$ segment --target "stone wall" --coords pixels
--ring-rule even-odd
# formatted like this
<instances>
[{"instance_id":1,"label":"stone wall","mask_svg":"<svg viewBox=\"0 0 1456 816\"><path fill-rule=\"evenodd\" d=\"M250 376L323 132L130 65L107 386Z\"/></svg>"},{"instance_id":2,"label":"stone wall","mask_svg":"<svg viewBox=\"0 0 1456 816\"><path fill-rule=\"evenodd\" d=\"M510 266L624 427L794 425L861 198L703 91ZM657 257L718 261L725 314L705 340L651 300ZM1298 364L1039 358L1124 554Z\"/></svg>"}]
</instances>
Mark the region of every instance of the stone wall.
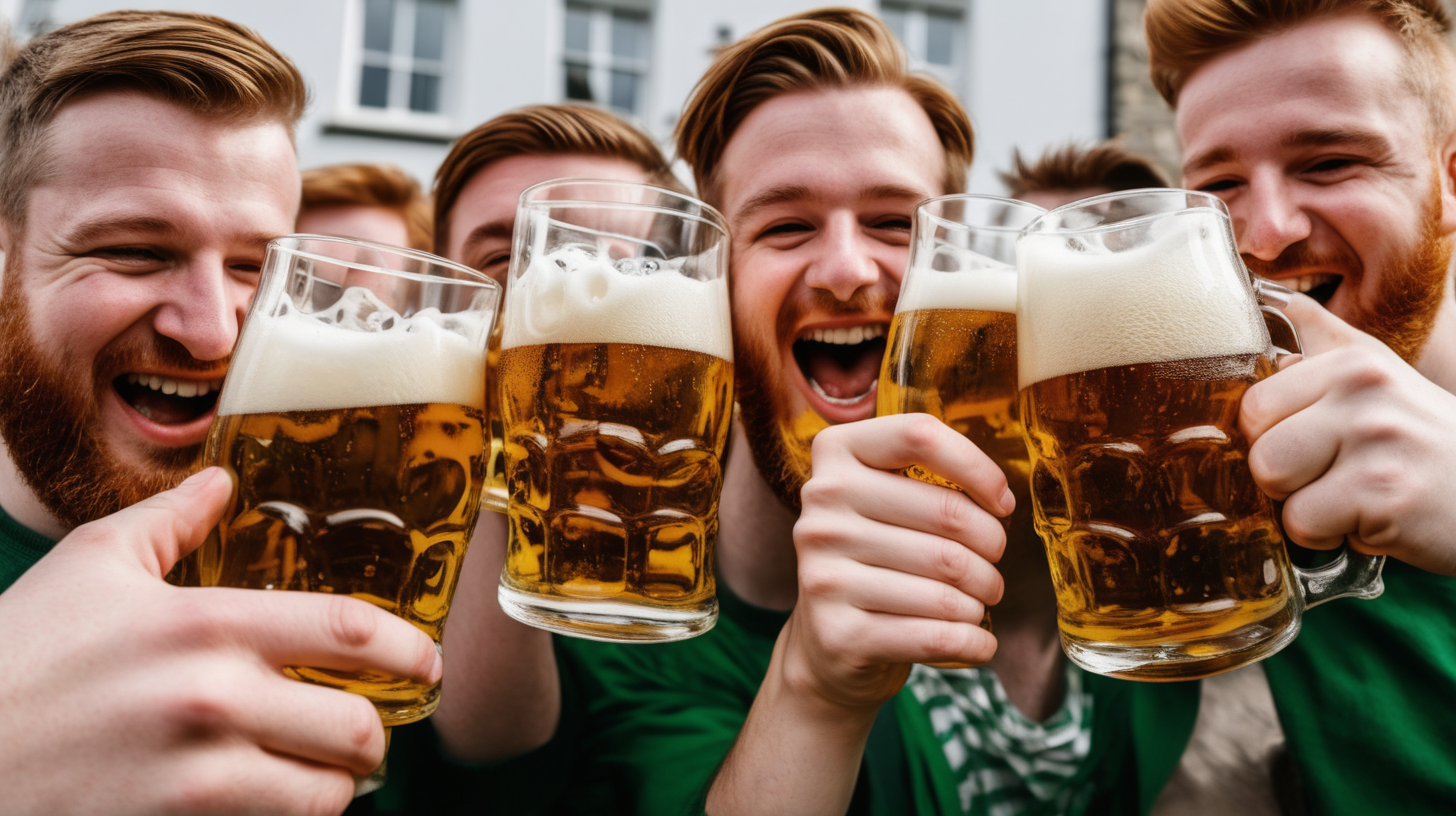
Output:
<instances>
[{"instance_id":1,"label":"stone wall","mask_svg":"<svg viewBox=\"0 0 1456 816\"><path fill-rule=\"evenodd\" d=\"M1150 158L1176 182L1179 176L1180 152L1172 111L1153 87L1149 77L1146 44L1143 33L1142 16L1147 0L1108 0L1112 3L1111 14L1112 44L1110 86L1110 131L1121 136L1125 148Z\"/></svg>"}]
</instances>

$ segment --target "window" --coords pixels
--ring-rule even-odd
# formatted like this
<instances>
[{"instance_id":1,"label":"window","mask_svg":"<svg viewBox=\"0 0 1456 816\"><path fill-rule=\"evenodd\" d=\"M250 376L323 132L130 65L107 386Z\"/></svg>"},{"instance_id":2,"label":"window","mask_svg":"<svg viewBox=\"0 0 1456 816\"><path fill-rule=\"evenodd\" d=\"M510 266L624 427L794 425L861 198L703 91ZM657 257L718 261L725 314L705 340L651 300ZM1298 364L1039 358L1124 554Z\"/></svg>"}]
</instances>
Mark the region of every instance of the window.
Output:
<instances>
[{"instance_id":1,"label":"window","mask_svg":"<svg viewBox=\"0 0 1456 816\"><path fill-rule=\"evenodd\" d=\"M964 12L959 8L942 5L884 2L881 6L881 17L897 36L908 52L912 69L931 73L958 94L961 90L963 67Z\"/></svg>"},{"instance_id":2,"label":"window","mask_svg":"<svg viewBox=\"0 0 1456 816\"><path fill-rule=\"evenodd\" d=\"M647 12L620 8L568 4L566 8L564 38L564 99L596 103L626 116L641 117L644 112L650 48L650 20Z\"/></svg>"},{"instance_id":3,"label":"window","mask_svg":"<svg viewBox=\"0 0 1456 816\"><path fill-rule=\"evenodd\" d=\"M452 57L451 38L457 24L457 6L455 0L351 0L353 17L347 26L344 59L335 122L350 127L443 135L449 131L449 68Z\"/></svg>"}]
</instances>

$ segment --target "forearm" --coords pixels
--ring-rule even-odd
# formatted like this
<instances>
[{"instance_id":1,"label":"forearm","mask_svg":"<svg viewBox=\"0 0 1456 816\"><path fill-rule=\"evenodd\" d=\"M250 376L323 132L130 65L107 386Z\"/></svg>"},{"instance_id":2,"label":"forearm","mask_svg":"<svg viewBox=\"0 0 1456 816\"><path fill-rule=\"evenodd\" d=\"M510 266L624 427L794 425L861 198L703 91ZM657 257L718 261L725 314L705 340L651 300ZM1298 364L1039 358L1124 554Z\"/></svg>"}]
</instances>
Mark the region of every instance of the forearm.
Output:
<instances>
[{"instance_id":1,"label":"forearm","mask_svg":"<svg viewBox=\"0 0 1456 816\"><path fill-rule=\"evenodd\" d=\"M807 816L843 816L851 800L868 736L875 720L877 708L849 710L794 692L784 680L777 653L739 736L712 785L707 800L707 812L712 816L789 813Z\"/></svg>"},{"instance_id":2,"label":"forearm","mask_svg":"<svg viewBox=\"0 0 1456 816\"><path fill-rule=\"evenodd\" d=\"M505 555L506 518L496 513L483 513L463 568L444 641L445 674L440 705L432 720L448 752L458 758L473 761L489 761L523 753L547 742L556 728L561 706L560 682L549 633L517 622L502 611L497 600L497 587Z\"/></svg>"}]
</instances>

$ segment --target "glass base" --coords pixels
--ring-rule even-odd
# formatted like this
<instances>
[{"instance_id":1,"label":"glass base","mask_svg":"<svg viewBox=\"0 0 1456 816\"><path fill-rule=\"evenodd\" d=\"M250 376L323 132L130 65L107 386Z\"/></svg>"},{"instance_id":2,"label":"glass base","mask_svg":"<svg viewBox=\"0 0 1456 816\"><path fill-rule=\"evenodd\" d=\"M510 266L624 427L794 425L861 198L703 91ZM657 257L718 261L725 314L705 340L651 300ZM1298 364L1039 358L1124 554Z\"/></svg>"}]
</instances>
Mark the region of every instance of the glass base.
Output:
<instances>
[{"instance_id":1,"label":"glass base","mask_svg":"<svg viewBox=\"0 0 1456 816\"><path fill-rule=\"evenodd\" d=\"M575 637L606 642L668 642L686 639L705 633L715 625L718 613L716 600L712 600L700 608L688 610L665 609L610 599L595 600L567 599L524 593L501 584L497 595L501 608L514 619L531 626Z\"/></svg>"},{"instance_id":2,"label":"glass base","mask_svg":"<svg viewBox=\"0 0 1456 816\"><path fill-rule=\"evenodd\" d=\"M1255 624L1215 637L1176 643L1154 644L1131 644L1086 641L1061 633L1062 648L1074 663L1091 672L1135 681L1164 682L1200 679L1235 669L1272 656L1294 640L1301 628L1297 619L1290 624L1277 629Z\"/></svg>"}]
</instances>

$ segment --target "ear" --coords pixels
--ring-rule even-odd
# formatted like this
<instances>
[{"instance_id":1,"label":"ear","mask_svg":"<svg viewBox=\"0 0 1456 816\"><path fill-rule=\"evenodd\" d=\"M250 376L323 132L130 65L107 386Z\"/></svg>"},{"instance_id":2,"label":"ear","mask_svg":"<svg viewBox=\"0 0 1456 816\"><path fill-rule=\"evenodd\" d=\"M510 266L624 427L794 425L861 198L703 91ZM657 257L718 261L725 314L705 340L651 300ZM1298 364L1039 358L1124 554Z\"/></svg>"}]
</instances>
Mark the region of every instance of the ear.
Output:
<instances>
[{"instance_id":1,"label":"ear","mask_svg":"<svg viewBox=\"0 0 1456 816\"><path fill-rule=\"evenodd\" d=\"M1456 131L1453 131L1438 148L1437 166L1440 189L1441 218L1440 225L1442 235L1450 235L1456 232Z\"/></svg>"}]
</instances>

